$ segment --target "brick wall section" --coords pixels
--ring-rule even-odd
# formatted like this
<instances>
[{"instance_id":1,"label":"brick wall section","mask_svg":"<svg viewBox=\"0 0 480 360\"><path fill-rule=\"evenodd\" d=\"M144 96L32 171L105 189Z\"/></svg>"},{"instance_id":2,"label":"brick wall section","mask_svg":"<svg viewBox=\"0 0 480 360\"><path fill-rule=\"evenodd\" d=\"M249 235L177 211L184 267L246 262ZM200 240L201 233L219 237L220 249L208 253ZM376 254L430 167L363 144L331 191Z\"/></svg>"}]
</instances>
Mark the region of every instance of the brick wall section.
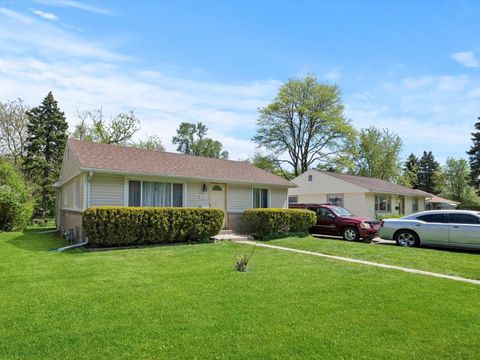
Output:
<instances>
[{"instance_id":1,"label":"brick wall section","mask_svg":"<svg viewBox=\"0 0 480 360\"><path fill-rule=\"evenodd\" d=\"M60 210L60 230L62 235L66 231L73 229L75 236L75 241L79 241L83 240L82 223L82 211L66 210Z\"/></svg>"}]
</instances>

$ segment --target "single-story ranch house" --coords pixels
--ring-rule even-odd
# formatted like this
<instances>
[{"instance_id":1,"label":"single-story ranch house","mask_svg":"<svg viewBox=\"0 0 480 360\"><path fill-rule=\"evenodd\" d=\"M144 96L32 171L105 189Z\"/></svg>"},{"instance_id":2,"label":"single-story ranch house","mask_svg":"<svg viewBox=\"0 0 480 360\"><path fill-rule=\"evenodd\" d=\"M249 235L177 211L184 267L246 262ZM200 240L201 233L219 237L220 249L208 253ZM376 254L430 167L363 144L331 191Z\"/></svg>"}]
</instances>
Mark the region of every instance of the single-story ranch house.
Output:
<instances>
[{"instance_id":1,"label":"single-story ranch house","mask_svg":"<svg viewBox=\"0 0 480 360\"><path fill-rule=\"evenodd\" d=\"M343 174L331 171L320 171L310 170L291 180L299 186L289 189L289 203L332 203L346 208L356 215L374 218L381 215L396 214L408 215L425 209L426 193L379 179L366 177Z\"/></svg>"},{"instance_id":2,"label":"single-story ranch house","mask_svg":"<svg viewBox=\"0 0 480 360\"><path fill-rule=\"evenodd\" d=\"M288 188L295 187L293 183L256 167L245 161L236 161L194 156L82 141L70 139L67 143L62 164L60 178L55 185L58 190L56 207L57 223L62 231L73 230L77 238L82 238L82 211L93 206L128 206L218 208L225 211L224 228L238 230L244 210L250 208L284 208L288 206L287 193Z\"/></svg>"}]
</instances>

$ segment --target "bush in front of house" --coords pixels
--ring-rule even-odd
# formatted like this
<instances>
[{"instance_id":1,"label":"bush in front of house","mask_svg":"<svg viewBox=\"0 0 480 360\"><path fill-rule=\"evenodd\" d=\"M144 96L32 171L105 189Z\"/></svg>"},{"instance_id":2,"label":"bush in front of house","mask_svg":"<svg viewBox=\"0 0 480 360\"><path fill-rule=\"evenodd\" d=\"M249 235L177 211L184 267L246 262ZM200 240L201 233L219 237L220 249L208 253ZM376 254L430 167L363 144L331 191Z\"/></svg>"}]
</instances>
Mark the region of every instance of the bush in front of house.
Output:
<instances>
[{"instance_id":1,"label":"bush in front of house","mask_svg":"<svg viewBox=\"0 0 480 360\"><path fill-rule=\"evenodd\" d=\"M316 222L316 216L314 212L303 209L282 209L269 208L265 209L248 209L244 211L243 217L242 221L248 232L252 234L257 238L261 240L265 240L277 237L287 236L293 233L296 234L307 233L309 228L313 226Z\"/></svg>"},{"instance_id":2,"label":"bush in front of house","mask_svg":"<svg viewBox=\"0 0 480 360\"><path fill-rule=\"evenodd\" d=\"M83 211L83 226L85 234L91 245L102 247L138 245L197 241L205 241L217 234L221 229L224 215L221 209L181 208L144 208L122 207L94 207Z\"/></svg>"},{"instance_id":3,"label":"bush in front of house","mask_svg":"<svg viewBox=\"0 0 480 360\"><path fill-rule=\"evenodd\" d=\"M18 229L22 229L28 224L33 212L33 207L30 190L21 176L9 162L0 160L0 231L8 231Z\"/></svg>"}]
</instances>

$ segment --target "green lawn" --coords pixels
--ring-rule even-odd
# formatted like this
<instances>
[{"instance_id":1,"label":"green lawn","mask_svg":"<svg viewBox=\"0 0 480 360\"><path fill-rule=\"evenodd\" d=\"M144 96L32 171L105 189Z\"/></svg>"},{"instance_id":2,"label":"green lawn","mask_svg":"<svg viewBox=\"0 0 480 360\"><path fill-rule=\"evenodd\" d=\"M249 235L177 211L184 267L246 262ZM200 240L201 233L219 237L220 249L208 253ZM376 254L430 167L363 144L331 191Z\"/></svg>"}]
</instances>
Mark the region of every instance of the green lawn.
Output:
<instances>
[{"instance_id":1,"label":"green lawn","mask_svg":"<svg viewBox=\"0 0 480 360\"><path fill-rule=\"evenodd\" d=\"M474 279L480 279L480 251L474 251L466 252L443 249L421 248L405 248L393 245L371 244L363 242L350 242L339 239L323 238L309 236L304 238L291 238L275 240L269 242L270 244L294 248L319 252L327 254L347 257L394 265L409 267L422 270L461 276Z\"/></svg>"},{"instance_id":2,"label":"green lawn","mask_svg":"<svg viewBox=\"0 0 480 360\"><path fill-rule=\"evenodd\" d=\"M27 233L0 234L0 358L47 359L116 359L120 358L143 359L291 359L478 359L480 312L480 286L297 254L258 248L254 255L251 273L238 273L233 270L234 256L251 247L232 243L188 245L102 252L51 253L48 249L63 244L57 237Z\"/></svg>"}]
</instances>

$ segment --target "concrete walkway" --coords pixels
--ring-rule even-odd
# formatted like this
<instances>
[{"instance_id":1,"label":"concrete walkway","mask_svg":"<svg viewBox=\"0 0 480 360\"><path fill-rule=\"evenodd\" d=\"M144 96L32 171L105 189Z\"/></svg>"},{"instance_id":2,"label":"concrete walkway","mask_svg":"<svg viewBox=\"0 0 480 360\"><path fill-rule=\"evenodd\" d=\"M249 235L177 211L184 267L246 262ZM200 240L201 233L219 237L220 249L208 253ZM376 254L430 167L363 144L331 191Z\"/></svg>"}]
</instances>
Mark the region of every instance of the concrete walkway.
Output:
<instances>
[{"instance_id":1,"label":"concrete walkway","mask_svg":"<svg viewBox=\"0 0 480 360\"><path fill-rule=\"evenodd\" d=\"M260 247L303 254L343 261L353 263L395 270L422 275L467 283L478 285L480 285L480 280L470 279L458 276L437 273L404 267L379 263L368 261L326 254L304 250L296 249L273 245L246 240L235 241L240 244L252 245Z\"/></svg>"}]
</instances>

